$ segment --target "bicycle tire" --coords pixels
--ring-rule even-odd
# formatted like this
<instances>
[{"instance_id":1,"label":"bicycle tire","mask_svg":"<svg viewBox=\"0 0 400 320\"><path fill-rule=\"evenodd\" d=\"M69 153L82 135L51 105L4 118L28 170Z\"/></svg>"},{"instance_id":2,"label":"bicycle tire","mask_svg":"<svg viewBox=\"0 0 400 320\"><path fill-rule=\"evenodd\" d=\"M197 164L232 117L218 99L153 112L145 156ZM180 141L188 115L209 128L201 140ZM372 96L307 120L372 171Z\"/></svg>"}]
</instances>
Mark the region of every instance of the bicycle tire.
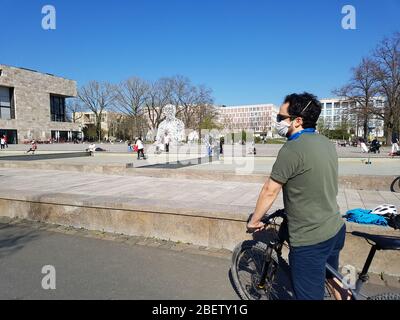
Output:
<instances>
[{"instance_id":1,"label":"bicycle tire","mask_svg":"<svg viewBox=\"0 0 400 320\"><path fill-rule=\"evenodd\" d=\"M259 278L260 274L251 274L251 286L243 284L239 276L240 268L240 260L246 252L251 252L258 254L262 257L267 249L267 244L259 241L251 240L241 242L236 246L233 252L232 257L231 274L234 287L237 294L243 300L267 300L278 299L279 295L283 296L281 290L285 290L287 289L285 285L279 285L273 281L270 283L266 283L266 286L270 289L267 291L256 287L256 282ZM277 273L284 274L288 278L289 267L285 260L277 255L276 251L272 251L271 262L275 264L275 269L274 280L276 280ZM287 295L286 299L290 299L290 291Z\"/></svg>"},{"instance_id":2,"label":"bicycle tire","mask_svg":"<svg viewBox=\"0 0 400 320\"><path fill-rule=\"evenodd\" d=\"M400 294L396 293L382 293L384 294L380 294L373 296L369 297L368 300L400 300Z\"/></svg>"},{"instance_id":3,"label":"bicycle tire","mask_svg":"<svg viewBox=\"0 0 400 320\"><path fill-rule=\"evenodd\" d=\"M391 183L390 190L393 192L400 193L400 177L398 177Z\"/></svg>"},{"instance_id":4,"label":"bicycle tire","mask_svg":"<svg viewBox=\"0 0 400 320\"><path fill-rule=\"evenodd\" d=\"M235 291L242 300L259 300L261 299L256 299L247 292L243 287L238 275L239 272L238 267L239 262L238 260L243 252L247 250L254 250L260 254L264 254L267 248L267 244L263 242L252 240L247 240L240 243L234 248L232 256L232 264L230 269L231 273L231 278ZM265 296L266 300L279 299L294 299L294 292L291 284L290 267L286 260L281 257L274 251L272 251L272 261L277 265L277 272L276 283L270 284L273 291L269 297L269 295ZM325 287L324 300L336 300L325 280Z\"/></svg>"}]
</instances>

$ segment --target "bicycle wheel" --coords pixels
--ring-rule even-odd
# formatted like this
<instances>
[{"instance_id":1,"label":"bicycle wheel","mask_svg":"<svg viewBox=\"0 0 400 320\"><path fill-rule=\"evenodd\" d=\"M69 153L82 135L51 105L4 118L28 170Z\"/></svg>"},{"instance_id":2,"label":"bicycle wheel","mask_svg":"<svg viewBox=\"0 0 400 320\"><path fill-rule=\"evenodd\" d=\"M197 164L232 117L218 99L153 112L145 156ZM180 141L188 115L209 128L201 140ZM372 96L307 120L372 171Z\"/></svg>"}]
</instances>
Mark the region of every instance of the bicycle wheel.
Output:
<instances>
[{"instance_id":1,"label":"bicycle wheel","mask_svg":"<svg viewBox=\"0 0 400 320\"><path fill-rule=\"evenodd\" d=\"M267 249L267 245L262 242L249 240L243 242L236 246L233 253L232 260L231 273L234 286L239 297L244 300L260 300L285 299L289 299L292 294L287 284L279 280L279 278L285 278L281 276L283 272L288 280L288 271L284 267L288 268L284 260L278 257L275 251L272 251L271 262L269 266L271 273L271 278L265 284L264 288L259 288L258 286L260 279L263 266L265 262L265 253Z\"/></svg>"},{"instance_id":2,"label":"bicycle wheel","mask_svg":"<svg viewBox=\"0 0 400 320\"><path fill-rule=\"evenodd\" d=\"M396 293L384 293L382 294L381 294L369 297L368 300L400 300L400 294Z\"/></svg>"},{"instance_id":3,"label":"bicycle wheel","mask_svg":"<svg viewBox=\"0 0 400 320\"><path fill-rule=\"evenodd\" d=\"M392 183L390 189L393 192L400 193L400 177L397 177Z\"/></svg>"}]
</instances>

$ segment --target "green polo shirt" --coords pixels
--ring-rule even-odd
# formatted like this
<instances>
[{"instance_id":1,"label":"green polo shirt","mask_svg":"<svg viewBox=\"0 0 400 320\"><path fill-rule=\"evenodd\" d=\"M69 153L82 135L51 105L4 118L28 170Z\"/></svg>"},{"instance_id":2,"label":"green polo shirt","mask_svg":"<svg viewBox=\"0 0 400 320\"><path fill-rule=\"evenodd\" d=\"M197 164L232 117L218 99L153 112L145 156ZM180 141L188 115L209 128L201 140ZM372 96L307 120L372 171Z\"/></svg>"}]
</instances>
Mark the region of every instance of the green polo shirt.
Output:
<instances>
[{"instance_id":1,"label":"green polo shirt","mask_svg":"<svg viewBox=\"0 0 400 320\"><path fill-rule=\"evenodd\" d=\"M335 146L324 135L305 133L295 140L287 141L281 149L273 166L271 174L272 179L283 184L283 197L285 209L288 216L289 237L291 246L306 246L316 244L329 239L335 235L345 223L340 215L336 198L338 191L338 160Z\"/></svg>"}]
</instances>

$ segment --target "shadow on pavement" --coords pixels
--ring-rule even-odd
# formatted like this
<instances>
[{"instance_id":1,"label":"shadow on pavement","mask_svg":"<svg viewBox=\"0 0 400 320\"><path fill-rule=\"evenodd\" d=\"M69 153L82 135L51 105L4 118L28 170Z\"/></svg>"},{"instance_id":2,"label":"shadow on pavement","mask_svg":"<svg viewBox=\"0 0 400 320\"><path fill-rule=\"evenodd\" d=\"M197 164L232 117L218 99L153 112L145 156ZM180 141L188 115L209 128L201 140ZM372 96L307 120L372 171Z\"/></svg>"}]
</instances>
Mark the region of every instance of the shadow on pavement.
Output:
<instances>
[{"instance_id":1,"label":"shadow on pavement","mask_svg":"<svg viewBox=\"0 0 400 320\"><path fill-rule=\"evenodd\" d=\"M0 224L0 259L13 254L24 247L28 243L36 239L41 236L38 231L6 224Z\"/></svg>"}]
</instances>

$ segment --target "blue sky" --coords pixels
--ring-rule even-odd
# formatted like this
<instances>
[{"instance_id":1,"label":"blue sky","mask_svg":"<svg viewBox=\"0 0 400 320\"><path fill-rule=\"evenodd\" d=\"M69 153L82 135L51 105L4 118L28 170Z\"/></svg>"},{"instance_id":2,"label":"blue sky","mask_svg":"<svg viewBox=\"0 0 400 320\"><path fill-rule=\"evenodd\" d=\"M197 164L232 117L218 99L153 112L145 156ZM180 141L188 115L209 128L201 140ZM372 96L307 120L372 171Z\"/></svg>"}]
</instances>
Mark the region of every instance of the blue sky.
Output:
<instances>
[{"instance_id":1,"label":"blue sky","mask_svg":"<svg viewBox=\"0 0 400 320\"><path fill-rule=\"evenodd\" d=\"M345 83L350 75L350 68L358 63L363 56L367 55L384 36L400 30L400 0L301 0L152 0L74 1L0 0L1 26L0 64L26 67L76 80L81 85L92 79L118 82L131 76L138 76L149 80L180 74L187 76L196 84L205 84L213 89L215 99L218 104L280 103L286 94L306 90L314 93L321 98L331 96L331 90ZM57 30L44 31L41 26L41 8L47 4L54 5L57 11ZM341 28L342 6L352 4L357 10L357 30L345 30Z\"/></svg>"}]
</instances>

